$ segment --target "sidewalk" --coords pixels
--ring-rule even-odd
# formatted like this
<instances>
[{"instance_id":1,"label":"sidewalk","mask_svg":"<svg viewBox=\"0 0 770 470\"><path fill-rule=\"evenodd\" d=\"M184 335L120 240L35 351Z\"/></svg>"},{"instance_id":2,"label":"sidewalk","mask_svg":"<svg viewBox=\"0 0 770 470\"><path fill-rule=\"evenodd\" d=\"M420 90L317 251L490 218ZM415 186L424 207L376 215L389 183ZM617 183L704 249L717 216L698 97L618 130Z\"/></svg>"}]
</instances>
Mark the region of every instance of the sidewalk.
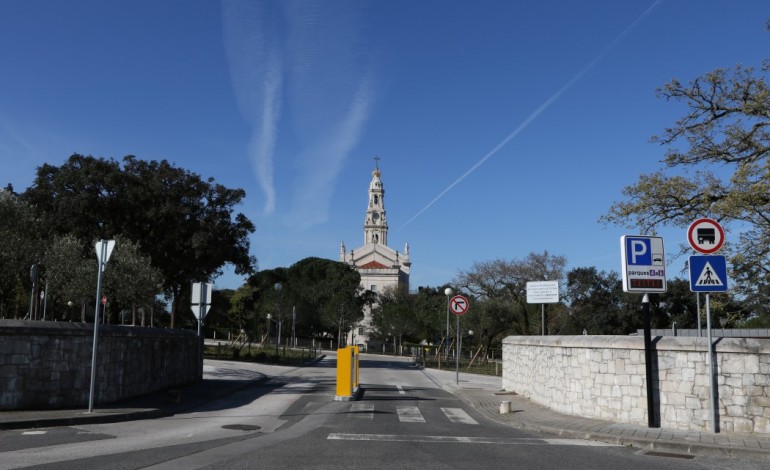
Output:
<instances>
[{"instance_id":1,"label":"sidewalk","mask_svg":"<svg viewBox=\"0 0 770 470\"><path fill-rule=\"evenodd\" d=\"M690 454L770 461L770 435L729 433L714 433L707 431L682 431L651 428L641 425L625 424L561 414L531 401L514 393L501 391L502 379L497 377L460 373L458 383L455 371L424 369L425 374L444 389L454 394L473 407L481 414L493 420L519 429L556 435L561 437L599 441L654 451L675 454ZM511 413L500 414L500 406L503 401L510 401Z\"/></svg>"},{"instance_id":2,"label":"sidewalk","mask_svg":"<svg viewBox=\"0 0 770 470\"><path fill-rule=\"evenodd\" d=\"M0 429L19 429L104 423L156 418L173 415L206 404L244 388L258 381L265 379L266 375L253 369L269 370L270 366L237 362L207 360L204 365L203 381L194 384L178 387L172 390L157 392L101 406L95 406L92 413L88 413L88 405L81 409L18 411L0 411Z\"/></svg>"}]
</instances>

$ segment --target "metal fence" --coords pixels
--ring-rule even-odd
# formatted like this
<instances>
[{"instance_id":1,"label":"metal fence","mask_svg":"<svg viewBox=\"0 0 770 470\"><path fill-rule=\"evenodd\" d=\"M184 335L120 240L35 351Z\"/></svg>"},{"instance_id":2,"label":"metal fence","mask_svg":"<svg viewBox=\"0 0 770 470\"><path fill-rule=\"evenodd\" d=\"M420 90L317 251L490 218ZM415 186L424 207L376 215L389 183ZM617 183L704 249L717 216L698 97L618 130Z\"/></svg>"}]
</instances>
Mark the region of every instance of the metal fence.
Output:
<instances>
[{"instance_id":1,"label":"metal fence","mask_svg":"<svg viewBox=\"0 0 770 470\"><path fill-rule=\"evenodd\" d=\"M451 347L447 349L440 346L432 346L416 345L408 348L413 360L424 367L445 370L453 370L457 369L461 372L498 376L502 376L502 363L501 350L489 350L485 355L481 349L462 349L458 358L456 349Z\"/></svg>"}]
</instances>

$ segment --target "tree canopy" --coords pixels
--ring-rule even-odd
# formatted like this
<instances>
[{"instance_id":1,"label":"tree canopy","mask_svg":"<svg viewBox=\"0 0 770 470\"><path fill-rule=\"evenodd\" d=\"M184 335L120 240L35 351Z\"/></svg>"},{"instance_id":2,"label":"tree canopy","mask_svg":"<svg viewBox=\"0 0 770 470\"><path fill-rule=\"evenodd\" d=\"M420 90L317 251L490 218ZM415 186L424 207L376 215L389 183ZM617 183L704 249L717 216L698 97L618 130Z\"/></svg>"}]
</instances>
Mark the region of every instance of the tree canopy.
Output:
<instances>
[{"instance_id":1,"label":"tree canopy","mask_svg":"<svg viewBox=\"0 0 770 470\"><path fill-rule=\"evenodd\" d=\"M109 239L119 236L137 243L140 251L150 259L152 265L161 271L163 291L174 301L172 308L172 326L180 295L186 292L192 282L208 280L220 274L225 264L231 264L239 275L253 272L256 260L249 252L249 236L256 228L243 214L233 212L246 194L242 189L230 189L165 161L144 161L132 156L123 157L122 164L114 160L74 154L60 167L46 164L39 167L33 185L20 196L32 206L51 236L69 234L83 240Z\"/></svg>"},{"instance_id":2,"label":"tree canopy","mask_svg":"<svg viewBox=\"0 0 770 470\"><path fill-rule=\"evenodd\" d=\"M654 233L659 226L686 227L699 217L709 217L717 220L733 234L725 248L731 259L738 292L751 304L756 313L768 312L767 298L770 293L770 92L766 80L770 61L765 61L759 70L739 65L731 69L715 69L685 84L678 80L673 80L658 90L658 95L667 100L682 104L687 110L682 118L651 140L667 148L663 168L651 174L641 175L636 183L623 189L624 200L614 203L601 221Z\"/></svg>"}]
</instances>

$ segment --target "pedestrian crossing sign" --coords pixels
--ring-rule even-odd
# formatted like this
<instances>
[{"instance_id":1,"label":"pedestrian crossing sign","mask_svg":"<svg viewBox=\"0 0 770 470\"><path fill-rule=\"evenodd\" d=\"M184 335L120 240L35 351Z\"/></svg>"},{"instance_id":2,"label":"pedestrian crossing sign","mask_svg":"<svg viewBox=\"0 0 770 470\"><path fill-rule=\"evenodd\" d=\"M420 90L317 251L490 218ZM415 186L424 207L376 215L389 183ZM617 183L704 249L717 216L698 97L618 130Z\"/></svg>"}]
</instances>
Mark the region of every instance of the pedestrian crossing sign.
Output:
<instances>
[{"instance_id":1,"label":"pedestrian crossing sign","mask_svg":"<svg viewBox=\"0 0 770 470\"><path fill-rule=\"evenodd\" d=\"M689 260L690 282L690 290L693 292L727 292L727 277L726 260L724 256L715 256L690 256Z\"/></svg>"}]
</instances>

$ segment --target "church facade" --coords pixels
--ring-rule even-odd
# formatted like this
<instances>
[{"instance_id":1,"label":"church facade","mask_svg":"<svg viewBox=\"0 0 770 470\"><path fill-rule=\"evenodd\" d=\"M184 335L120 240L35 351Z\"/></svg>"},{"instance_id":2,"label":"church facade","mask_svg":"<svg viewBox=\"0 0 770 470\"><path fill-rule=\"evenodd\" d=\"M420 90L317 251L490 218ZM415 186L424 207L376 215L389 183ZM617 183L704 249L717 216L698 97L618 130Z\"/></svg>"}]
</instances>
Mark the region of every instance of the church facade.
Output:
<instances>
[{"instance_id":1,"label":"church facade","mask_svg":"<svg viewBox=\"0 0 770 470\"><path fill-rule=\"evenodd\" d=\"M411 264L408 242L406 243L402 254L388 246L388 226L384 200L385 192L381 178L381 173L375 157L375 165L368 191L368 199L363 228L364 244L348 252L343 241L340 247L340 261L350 264L358 271L361 277L361 287L379 294L389 288L409 288L409 279ZM363 346L365 350L370 346L371 324L371 307L367 306L365 310L364 320L354 327L348 335L347 344Z\"/></svg>"}]
</instances>

